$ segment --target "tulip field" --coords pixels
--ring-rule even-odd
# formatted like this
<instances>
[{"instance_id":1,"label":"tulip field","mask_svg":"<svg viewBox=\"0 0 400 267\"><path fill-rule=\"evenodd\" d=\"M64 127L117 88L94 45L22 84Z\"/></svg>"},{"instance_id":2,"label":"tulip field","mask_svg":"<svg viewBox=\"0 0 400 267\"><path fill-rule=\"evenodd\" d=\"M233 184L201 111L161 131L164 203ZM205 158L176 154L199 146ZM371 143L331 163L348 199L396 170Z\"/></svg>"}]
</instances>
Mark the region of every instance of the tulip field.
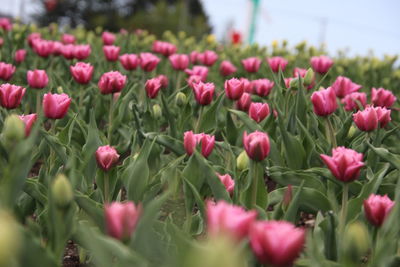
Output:
<instances>
[{"instance_id":1,"label":"tulip field","mask_svg":"<svg viewBox=\"0 0 400 267\"><path fill-rule=\"evenodd\" d=\"M330 56L322 47L318 48L302 43L292 46L283 41L264 46L235 43L219 43L210 35L198 40L181 32L175 35L167 31L160 39L144 30L111 32L101 30L65 29L53 24L41 29L0 18L0 267L27 266L31 267L76 266L259 267L318 266L325 267L400 266L400 147L399 114L400 70L397 57L349 56L342 52Z\"/></svg>"}]
</instances>

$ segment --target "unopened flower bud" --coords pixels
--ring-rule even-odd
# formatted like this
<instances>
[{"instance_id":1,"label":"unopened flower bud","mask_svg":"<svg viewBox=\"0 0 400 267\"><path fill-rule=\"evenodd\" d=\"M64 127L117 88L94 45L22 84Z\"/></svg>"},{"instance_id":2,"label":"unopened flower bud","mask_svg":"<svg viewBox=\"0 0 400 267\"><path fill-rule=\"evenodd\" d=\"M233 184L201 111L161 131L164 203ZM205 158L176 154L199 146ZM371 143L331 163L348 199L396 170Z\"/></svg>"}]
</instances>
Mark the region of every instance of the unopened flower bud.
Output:
<instances>
[{"instance_id":1,"label":"unopened flower bud","mask_svg":"<svg viewBox=\"0 0 400 267\"><path fill-rule=\"evenodd\" d=\"M306 73L304 77L304 84L308 86L309 85L313 82L314 78L314 72L312 68L309 68Z\"/></svg>"},{"instance_id":2,"label":"unopened flower bud","mask_svg":"<svg viewBox=\"0 0 400 267\"><path fill-rule=\"evenodd\" d=\"M243 253L239 246L235 246L234 242L228 238L224 236L215 236L199 245L194 247L188 255L185 266L202 267L247 267L248 265L245 260Z\"/></svg>"},{"instance_id":3,"label":"unopened flower bud","mask_svg":"<svg viewBox=\"0 0 400 267\"><path fill-rule=\"evenodd\" d=\"M348 138L352 138L355 133L357 128L353 125L352 125L349 130L347 136Z\"/></svg>"},{"instance_id":4,"label":"unopened flower bud","mask_svg":"<svg viewBox=\"0 0 400 267\"><path fill-rule=\"evenodd\" d=\"M3 141L6 146L9 146L25 138L25 126L23 122L21 121L17 115L10 115L5 119L2 133L2 137Z\"/></svg>"},{"instance_id":5,"label":"unopened flower bud","mask_svg":"<svg viewBox=\"0 0 400 267\"><path fill-rule=\"evenodd\" d=\"M74 195L71 184L67 177L63 174L58 174L55 179L52 185L51 190L52 196L54 200L57 207L62 209L63 208L67 208L73 200L74 196Z\"/></svg>"},{"instance_id":6,"label":"unopened flower bud","mask_svg":"<svg viewBox=\"0 0 400 267\"><path fill-rule=\"evenodd\" d=\"M290 84L290 88L297 88L298 87L299 79L300 78L295 78L291 80L289 84Z\"/></svg>"},{"instance_id":7,"label":"unopened flower bud","mask_svg":"<svg viewBox=\"0 0 400 267\"><path fill-rule=\"evenodd\" d=\"M18 224L11 214L5 211L0 211L0 266L16 266L16 260L19 250L21 246L22 237L19 229Z\"/></svg>"},{"instance_id":8,"label":"unopened flower bud","mask_svg":"<svg viewBox=\"0 0 400 267\"><path fill-rule=\"evenodd\" d=\"M369 239L369 235L365 225L361 222L355 222L348 225L345 232L343 236L344 240L343 241L343 249L344 257L345 261L354 263L358 263L363 256L368 252L370 240Z\"/></svg>"},{"instance_id":9,"label":"unopened flower bud","mask_svg":"<svg viewBox=\"0 0 400 267\"><path fill-rule=\"evenodd\" d=\"M242 171L248 168L249 163L249 159L245 151L242 151L237 158L236 163L237 165L237 169L240 171Z\"/></svg>"},{"instance_id":10,"label":"unopened flower bud","mask_svg":"<svg viewBox=\"0 0 400 267\"><path fill-rule=\"evenodd\" d=\"M152 108L153 112L153 117L157 120L161 118L162 116L162 110L159 104L155 104L155 106L154 104Z\"/></svg>"},{"instance_id":11,"label":"unopened flower bud","mask_svg":"<svg viewBox=\"0 0 400 267\"><path fill-rule=\"evenodd\" d=\"M57 93L59 94L63 94L64 92L62 86L58 86L57 89Z\"/></svg>"},{"instance_id":12,"label":"unopened flower bud","mask_svg":"<svg viewBox=\"0 0 400 267\"><path fill-rule=\"evenodd\" d=\"M180 92L176 94L175 100L176 104L178 107L182 107L186 105L187 103L187 98L185 94L181 92Z\"/></svg>"}]
</instances>

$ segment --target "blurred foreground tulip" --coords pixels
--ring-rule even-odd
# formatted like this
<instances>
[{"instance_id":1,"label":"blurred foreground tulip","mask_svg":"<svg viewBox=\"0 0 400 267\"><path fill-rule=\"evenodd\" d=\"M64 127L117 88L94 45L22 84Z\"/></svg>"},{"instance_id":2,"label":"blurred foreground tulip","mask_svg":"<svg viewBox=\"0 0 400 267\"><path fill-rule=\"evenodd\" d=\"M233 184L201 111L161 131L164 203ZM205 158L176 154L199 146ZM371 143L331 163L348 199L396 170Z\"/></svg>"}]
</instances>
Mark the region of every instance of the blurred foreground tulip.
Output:
<instances>
[{"instance_id":1,"label":"blurred foreground tulip","mask_svg":"<svg viewBox=\"0 0 400 267\"><path fill-rule=\"evenodd\" d=\"M133 202L130 201L126 202L113 202L110 204L106 204L104 208L105 217L107 233L111 236L122 241L126 241L130 239L131 236L135 229L141 214L142 209L140 205L135 205Z\"/></svg>"},{"instance_id":2,"label":"blurred foreground tulip","mask_svg":"<svg viewBox=\"0 0 400 267\"><path fill-rule=\"evenodd\" d=\"M371 194L363 203L365 215L369 222L374 225L374 226L379 227L383 224L395 204L395 202L390 199L387 195L382 196L373 194Z\"/></svg>"}]
</instances>

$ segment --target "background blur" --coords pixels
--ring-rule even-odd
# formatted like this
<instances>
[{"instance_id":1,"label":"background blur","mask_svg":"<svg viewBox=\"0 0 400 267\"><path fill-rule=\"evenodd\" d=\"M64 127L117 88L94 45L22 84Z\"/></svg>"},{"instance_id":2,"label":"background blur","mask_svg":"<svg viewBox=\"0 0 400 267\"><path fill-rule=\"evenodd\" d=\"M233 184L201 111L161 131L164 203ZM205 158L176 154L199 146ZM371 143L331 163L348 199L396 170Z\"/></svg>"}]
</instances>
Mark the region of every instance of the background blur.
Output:
<instances>
[{"instance_id":1,"label":"background blur","mask_svg":"<svg viewBox=\"0 0 400 267\"><path fill-rule=\"evenodd\" d=\"M304 41L316 46L325 45L330 54L335 54L339 50L345 50L351 55L360 54L364 55L373 51L375 55L380 57L385 54L400 55L400 0L341 0L329 1L307 0L167 0L161 1L157 0L0 0L0 11L1 15L21 16L25 22L35 21L41 24L47 24L55 21L59 23L76 25L83 24L90 29L100 25L110 30L117 30L121 27L128 29L145 28L158 35L168 29L173 31L184 30L196 36L211 32L220 40L225 40L231 30L238 30L247 41L252 17L254 14L255 22L254 41L260 44L270 44L275 40L288 40L291 45ZM259 2L257 9L252 13L252 2Z\"/></svg>"}]
</instances>

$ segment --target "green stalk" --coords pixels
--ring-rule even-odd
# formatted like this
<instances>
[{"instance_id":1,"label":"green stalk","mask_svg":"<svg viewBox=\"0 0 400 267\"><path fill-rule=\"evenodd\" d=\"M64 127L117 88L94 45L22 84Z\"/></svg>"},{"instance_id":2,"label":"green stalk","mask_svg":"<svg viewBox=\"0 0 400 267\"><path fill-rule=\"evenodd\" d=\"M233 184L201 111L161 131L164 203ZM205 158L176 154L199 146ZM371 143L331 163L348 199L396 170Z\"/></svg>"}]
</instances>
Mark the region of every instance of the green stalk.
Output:
<instances>
[{"instance_id":1,"label":"green stalk","mask_svg":"<svg viewBox=\"0 0 400 267\"><path fill-rule=\"evenodd\" d=\"M327 136L327 137L331 144L333 148L337 147L336 137L335 136L335 132L331 121L328 116L326 119L327 134L326 132Z\"/></svg>"},{"instance_id":2,"label":"green stalk","mask_svg":"<svg viewBox=\"0 0 400 267\"><path fill-rule=\"evenodd\" d=\"M348 183L344 183L343 188L342 197L342 201L341 214L339 224L339 233L340 237L343 237L344 232L346 223L347 212L348 198L349 189L349 185Z\"/></svg>"},{"instance_id":3,"label":"green stalk","mask_svg":"<svg viewBox=\"0 0 400 267\"><path fill-rule=\"evenodd\" d=\"M104 176L104 203L109 203L109 197L110 193L109 184L109 175L107 171Z\"/></svg>"},{"instance_id":4,"label":"green stalk","mask_svg":"<svg viewBox=\"0 0 400 267\"><path fill-rule=\"evenodd\" d=\"M200 122L202 118L203 112L203 106L200 106L199 115L196 125L195 129L195 133L198 133L200 129Z\"/></svg>"},{"instance_id":5,"label":"green stalk","mask_svg":"<svg viewBox=\"0 0 400 267\"><path fill-rule=\"evenodd\" d=\"M41 102L41 94L40 90L37 90L36 95L36 113L38 114L40 113L41 105L40 100Z\"/></svg>"},{"instance_id":6,"label":"green stalk","mask_svg":"<svg viewBox=\"0 0 400 267\"><path fill-rule=\"evenodd\" d=\"M250 162L250 176L251 180L250 195L250 204L248 208L255 208L257 204L257 198L258 186L257 188L258 180L261 179L263 178L259 176L263 175L262 174L262 172L260 172L260 163L256 161L252 160Z\"/></svg>"},{"instance_id":7,"label":"green stalk","mask_svg":"<svg viewBox=\"0 0 400 267\"><path fill-rule=\"evenodd\" d=\"M108 133L107 138L108 136L108 140L111 146L111 140L112 128L113 112L113 106L114 108L113 104L114 100L113 102L113 94L110 94L110 101L109 118Z\"/></svg>"}]
</instances>

